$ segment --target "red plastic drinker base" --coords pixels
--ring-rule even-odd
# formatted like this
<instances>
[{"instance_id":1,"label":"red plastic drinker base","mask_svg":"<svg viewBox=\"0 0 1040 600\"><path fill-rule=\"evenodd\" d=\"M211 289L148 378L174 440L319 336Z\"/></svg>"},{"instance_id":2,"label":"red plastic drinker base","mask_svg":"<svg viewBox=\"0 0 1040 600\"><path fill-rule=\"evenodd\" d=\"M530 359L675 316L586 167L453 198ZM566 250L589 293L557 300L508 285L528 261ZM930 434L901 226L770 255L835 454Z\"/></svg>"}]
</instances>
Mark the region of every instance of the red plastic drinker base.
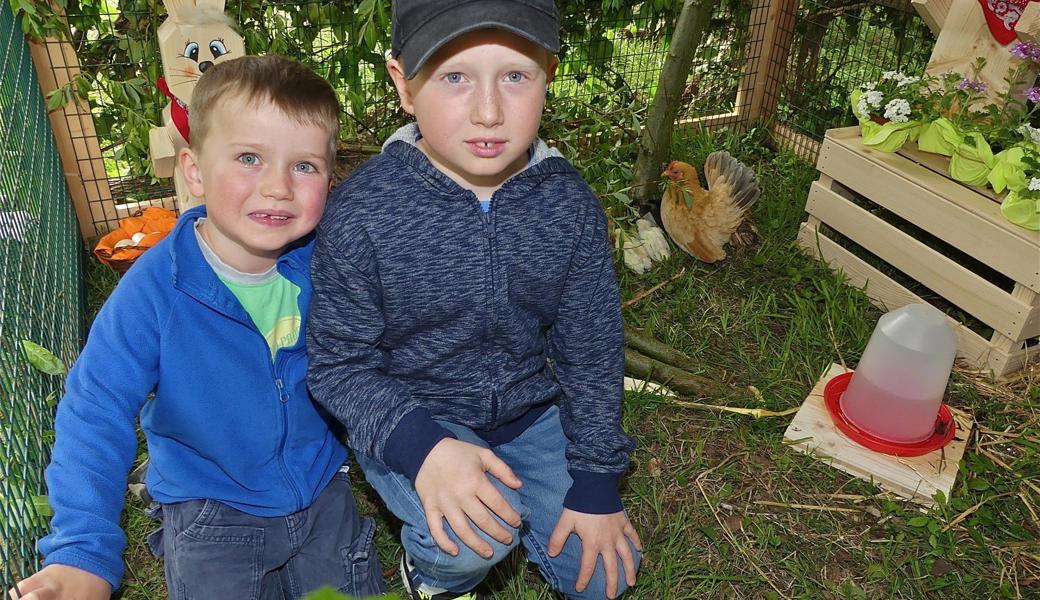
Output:
<instances>
[{"instance_id":1,"label":"red plastic drinker base","mask_svg":"<svg viewBox=\"0 0 1040 600\"><path fill-rule=\"evenodd\" d=\"M825 385L824 396L825 404L836 426L849 438L868 449L887 454L904 457L920 456L943 447L954 437L956 430L956 423L951 412L945 404L941 405L936 419L935 430L932 436L922 441L908 444L889 441L866 432L847 419L840 406L840 398L846 389L853 374L849 372L835 377Z\"/></svg>"}]
</instances>

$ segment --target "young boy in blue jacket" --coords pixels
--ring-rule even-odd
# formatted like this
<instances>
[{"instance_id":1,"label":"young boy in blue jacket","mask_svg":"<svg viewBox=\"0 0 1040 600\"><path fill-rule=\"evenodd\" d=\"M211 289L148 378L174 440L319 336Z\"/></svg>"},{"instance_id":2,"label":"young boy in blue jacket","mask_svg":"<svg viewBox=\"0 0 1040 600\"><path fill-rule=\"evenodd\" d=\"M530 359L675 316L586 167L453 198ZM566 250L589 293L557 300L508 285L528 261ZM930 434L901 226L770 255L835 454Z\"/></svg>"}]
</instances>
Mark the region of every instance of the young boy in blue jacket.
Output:
<instances>
[{"instance_id":1,"label":"young boy in blue jacket","mask_svg":"<svg viewBox=\"0 0 1040 600\"><path fill-rule=\"evenodd\" d=\"M146 482L150 495L162 505L163 523L161 547L170 599L298 598L326 584L358 597L386 590L372 543L373 523L358 516L344 464L347 452L308 393L302 317L307 312L312 292L309 276L312 232L322 213L329 187L338 129L338 102L329 84L301 64L276 56L247 56L214 65L197 84L190 112L191 146L177 156L192 194L205 199L205 205L185 212L167 238L143 255L122 279L97 316L84 349L69 374L56 419L56 440L46 476L53 513L52 532L38 543L46 567L17 585L26 598L102 600L121 584L126 538L119 525L127 478L136 454L135 420L139 416L150 456Z\"/></svg>"},{"instance_id":2,"label":"young boy in blue jacket","mask_svg":"<svg viewBox=\"0 0 1040 600\"><path fill-rule=\"evenodd\" d=\"M308 321L309 381L316 398L344 423L366 477L403 524L402 576L413 599L476 598L475 587L520 541L551 586L572 598L614 598L635 582L641 542L623 509L617 487L634 444L620 429L623 374L623 338L619 296L603 209L573 166L536 137L548 85L557 67L559 16L552 0L446 2L397 0L393 9L393 58L387 64L404 110L417 119L387 140L382 151L336 190L318 227L312 271L316 295Z\"/></svg>"}]
</instances>

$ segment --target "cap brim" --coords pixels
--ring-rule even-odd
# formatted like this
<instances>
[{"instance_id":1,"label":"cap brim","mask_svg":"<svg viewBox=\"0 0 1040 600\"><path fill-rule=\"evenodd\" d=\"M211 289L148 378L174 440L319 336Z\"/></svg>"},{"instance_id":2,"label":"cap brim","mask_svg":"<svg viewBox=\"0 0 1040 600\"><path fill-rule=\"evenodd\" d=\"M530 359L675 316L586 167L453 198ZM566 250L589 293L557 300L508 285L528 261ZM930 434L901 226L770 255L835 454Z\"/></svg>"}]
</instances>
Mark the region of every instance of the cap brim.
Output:
<instances>
[{"instance_id":1,"label":"cap brim","mask_svg":"<svg viewBox=\"0 0 1040 600\"><path fill-rule=\"evenodd\" d=\"M492 1L460 5L441 13L427 23L404 44L398 56L404 62L406 79L412 79L429 59L440 49L463 34L478 30L492 28L504 30L524 38L553 53L558 52L560 47L558 21L549 17L533 20L521 19L516 10L516 2ZM461 11L466 11L466 19L460 19L457 15Z\"/></svg>"}]
</instances>

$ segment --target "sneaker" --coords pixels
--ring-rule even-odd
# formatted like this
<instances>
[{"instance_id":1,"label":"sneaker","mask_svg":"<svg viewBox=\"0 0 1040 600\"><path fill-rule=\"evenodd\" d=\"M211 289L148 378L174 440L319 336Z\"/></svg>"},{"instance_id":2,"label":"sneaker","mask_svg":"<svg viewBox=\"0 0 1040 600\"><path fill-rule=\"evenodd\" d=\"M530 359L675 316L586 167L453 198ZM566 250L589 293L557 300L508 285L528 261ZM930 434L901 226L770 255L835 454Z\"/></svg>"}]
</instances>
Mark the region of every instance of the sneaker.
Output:
<instances>
[{"instance_id":1,"label":"sneaker","mask_svg":"<svg viewBox=\"0 0 1040 600\"><path fill-rule=\"evenodd\" d=\"M149 462L147 457L139 466L132 470L128 476L128 488L131 493L146 504L152 504L153 500L145 484L145 479Z\"/></svg>"},{"instance_id":2,"label":"sneaker","mask_svg":"<svg viewBox=\"0 0 1040 600\"><path fill-rule=\"evenodd\" d=\"M441 588L434 587L418 581L418 572L407 553L403 553L400 565L400 572L403 583L412 600L487 600L486 596L475 591L463 592L454 592Z\"/></svg>"}]
</instances>

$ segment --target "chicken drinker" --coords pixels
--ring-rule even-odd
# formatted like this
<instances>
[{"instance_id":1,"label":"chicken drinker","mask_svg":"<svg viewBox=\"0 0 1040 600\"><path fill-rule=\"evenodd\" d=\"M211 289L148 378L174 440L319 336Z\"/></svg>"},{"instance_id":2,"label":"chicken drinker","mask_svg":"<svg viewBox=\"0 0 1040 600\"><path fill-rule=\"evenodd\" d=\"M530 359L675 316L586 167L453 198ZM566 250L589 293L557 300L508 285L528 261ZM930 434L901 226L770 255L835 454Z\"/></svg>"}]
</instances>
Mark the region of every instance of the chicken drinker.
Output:
<instances>
[{"instance_id":1,"label":"chicken drinker","mask_svg":"<svg viewBox=\"0 0 1040 600\"><path fill-rule=\"evenodd\" d=\"M957 339L944 314L930 305L910 304L888 313L880 318L860 362L839 402L844 419L867 434L896 445L911 445L924 443L946 433L941 417L950 415L948 409L940 412L945 391L957 350Z\"/></svg>"}]
</instances>

